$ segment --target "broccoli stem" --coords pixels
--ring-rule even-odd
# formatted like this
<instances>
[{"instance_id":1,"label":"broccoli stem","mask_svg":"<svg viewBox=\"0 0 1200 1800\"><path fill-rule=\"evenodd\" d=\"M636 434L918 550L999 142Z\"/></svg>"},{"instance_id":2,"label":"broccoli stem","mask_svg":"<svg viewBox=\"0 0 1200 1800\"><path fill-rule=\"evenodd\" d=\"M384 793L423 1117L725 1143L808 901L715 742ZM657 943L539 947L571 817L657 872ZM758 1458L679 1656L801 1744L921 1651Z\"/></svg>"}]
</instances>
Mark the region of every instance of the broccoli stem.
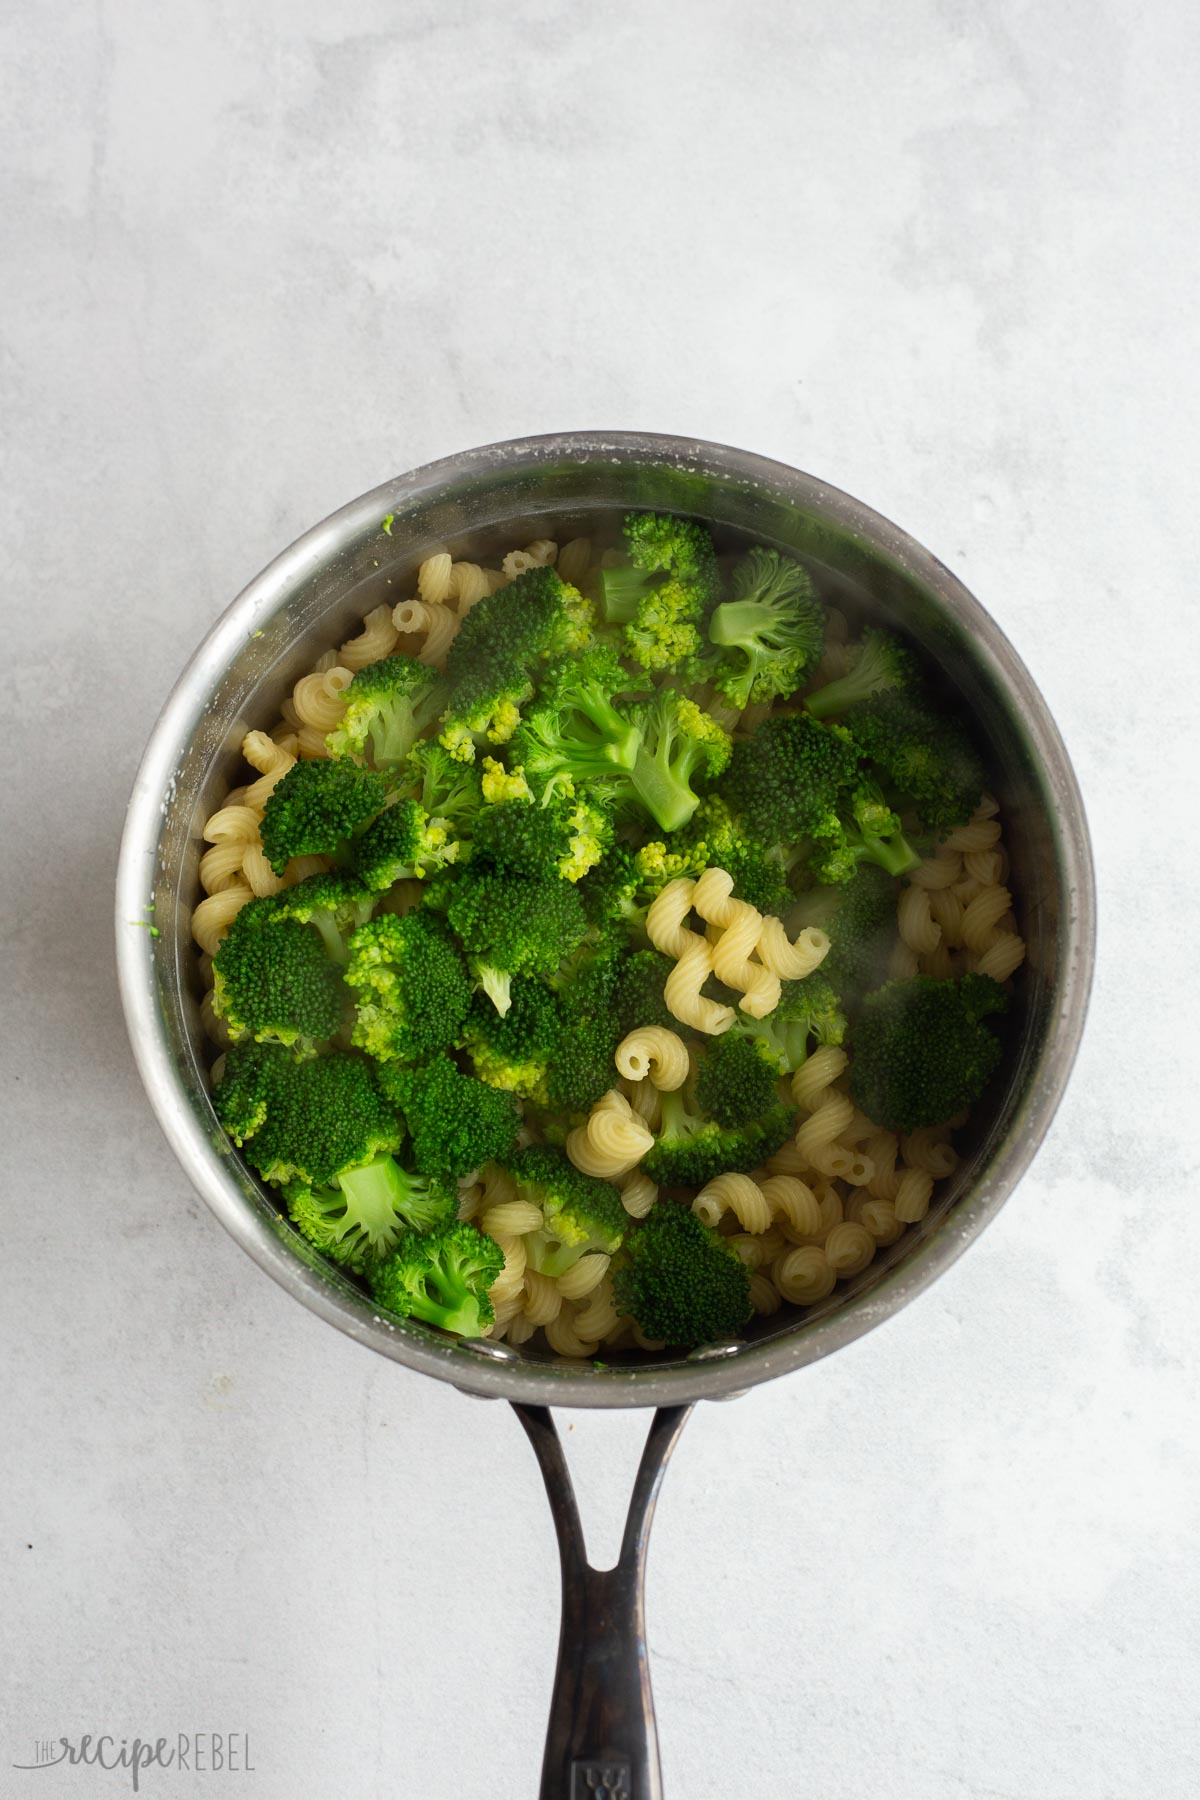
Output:
<instances>
[{"instance_id":1,"label":"broccoli stem","mask_svg":"<svg viewBox=\"0 0 1200 1800\"><path fill-rule=\"evenodd\" d=\"M650 573L632 566L624 565L601 570L599 582L602 606L606 622L613 624L627 624L633 621L639 604L653 584Z\"/></svg>"},{"instance_id":2,"label":"broccoli stem","mask_svg":"<svg viewBox=\"0 0 1200 1800\"><path fill-rule=\"evenodd\" d=\"M760 647L760 635L777 625L780 617L778 608L760 601L726 601L714 610L708 628L710 642L723 647L740 647L753 659L755 653Z\"/></svg>"},{"instance_id":3,"label":"broccoli stem","mask_svg":"<svg viewBox=\"0 0 1200 1800\"><path fill-rule=\"evenodd\" d=\"M319 930L327 952L331 960L344 966L348 960L348 950L346 940L339 929L331 912L324 910L316 910L309 921Z\"/></svg>"},{"instance_id":4,"label":"broccoli stem","mask_svg":"<svg viewBox=\"0 0 1200 1800\"><path fill-rule=\"evenodd\" d=\"M872 834L861 834L864 859L880 866L893 876L900 876L915 868L921 861L920 855L900 832L888 840Z\"/></svg>"},{"instance_id":5,"label":"broccoli stem","mask_svg":"<svg viewBox=\"0 0 1200 1800\"><path fill-rule=\"evenodd\" d=\"M482 989L502 1017L508 1013L511 1005L511 972L500 970L479 960L471 963L471 968Z\"/></svg>"},{"instance_id":6,"label":"broccoli stem","mask_svg":"<svg viewBox=\"0 0 1200 1800\"><path fill-rule=\"evenodd\" d=\"M868 641L853 668L843 677L830 683L805 698L804 707L813 718L822 719L839 714L869 699L879 686L891 679L891 661L888 647L881 643Z\"/></svg>"},{"instance_id":7,"label":"broccoli stem","mask_svg":"<svg viewBox=\"0 0 1200 1800\"><path fill-rule=\"evenodd\" d=\"M608 761L622 768L633 769L641 743L641 735L636 726L617 711L609 697L596 684L586 683L575 690L574 698L580 712L594 725L605 741L603 754Z\"/></svg>"},{"instance_id":8,"label":"broccoli stem","mask_svg":"<svg viewBox=\"0 0 1200 1800\"><path fill-rule=\"evenodd\" d=\"M373 1246L389 1248L399 1236L400 1228L397 1209L402 1208L408 1191L402 1172L391 1156L385 1154L358 1168L342 1172L337 1179L351 1209Z\"/></svg>"},{"instance_id":9,"label":"broccoli stem","mask_svg":"<svg viewBox=\"0 0 1200 1800\"><path fill-rule=\"evenodd\" d=\"M651 814L664 832L674 832L689 822L699 804L699 797L692 792L687 780L693 760L684 753L673 766L670 753L675 741L674 733L664 729L654 750L650 752L643 743L630 774L630 783L643 805Z\"/></svg>"}]
</instances>

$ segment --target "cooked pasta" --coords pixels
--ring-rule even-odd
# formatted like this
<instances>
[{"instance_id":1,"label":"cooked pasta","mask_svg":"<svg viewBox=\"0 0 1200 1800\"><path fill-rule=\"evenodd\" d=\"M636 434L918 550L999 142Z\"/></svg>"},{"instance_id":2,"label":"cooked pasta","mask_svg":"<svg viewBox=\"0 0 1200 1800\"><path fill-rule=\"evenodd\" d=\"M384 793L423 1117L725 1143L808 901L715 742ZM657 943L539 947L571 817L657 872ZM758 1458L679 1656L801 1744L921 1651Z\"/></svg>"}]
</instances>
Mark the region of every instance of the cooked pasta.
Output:
<instances>
[{"instance_id":1,"label":"cooked pasta","mask_svg":"<svg viewBox=\"0 0 1200 1800\"><path fill-rule=\"evenodd\" d=\"M719 926L719 934L711 944L712 970L724 984L741 992L740 1008L754 1017L763 1017L778 1005L781 991L779 978L754 957L763 925L763 915L747 902L733 898L734 877L719 867L706 868L692 888L691 907L711 926Z\"/></svg>"},{"instance_id":2,"label":"cooked pasta","mask_svg":"<svg viewBox=\"0 0 1200 1800\"><path fill-rule=\"evenodd\" d=\"M925 1170L909 1168L901 1175L893 1204L897 1220L904 1224L916 1223L925 1217L929 1207L933 1184L933 1176Z\"/></svg>"},{"instance_id":3,"label":"cooked pasta","mask_svg":"<svg viewBox=\"0 0 1200 1800\"><path fill-rule=\"evenodd\" d=\"M451 597L454 585L452 557L446 552L437 552L424 560L419 566L417 578L417 593L422 603L429 607L444 605Z\"/></svg>"},{"instance_id":4,"label":"cooked pasta","mask_svg":"<svg viewBox=\"0 0 1200 1800\"><path fill-rule=\"evenodd\" d=\"M909 885L902 890L898 906L898 925L902 944L916 955L927 955L937 947L941 938L941 928L933 917L930 894L925 888Z\"/></svg>"},{"instance_id":5,"label":"cooked pasta","mask_svg":"<svg viewBox=\"0 0 1200 1800\"><path fill-rule=\"evenodd\" d=\"M193 910L191 924L192 936L203 952L214 957L223 937L239 911L254 896L249 884L241 880L205 897Z\"/></svg>"},{"instance_id":6,"label":"cooked pasta","mask_svg":"<svg viewBox=\"0 0 1200 1800\"><path fill-rule=\"evenodd\" d=\"M647 1078L658 1091L674 1091L681 1087L688 1076L690 1065L689 1054L682 1040L673 1032L659 1026L644 1026L628 1034L617 1047L615 1061L619 1073L631 1081L639 1082Z\"/></svg>"},{"instance_id":7,"label":"cooked pasta","mask_svg":"<svg viewBox=\"0 0 1200 1800\"><path fill-rule=\"evenodd\" d=\"M734 1213L743 1231L753 1233L765 1232L771 1224L771 1209L761 1189L748 1175L727 1172L708 1182L692 1201L692 1210L707 1225L714 1228L727 1211Z\"/></svg>"},{"instance_id":8,"label":"cooked pasta","mask_svg":"<svg viewBox=\"0 0 1200 1800\"><path fill-rule=\"evenodd\" d=\"M757 948L758 958L772 975L782 980L802 980L818 968L829 953L832 942L825 932L814 926L802 928L795 940L790 940L781 920L773 916L763 918Z\"/></svg>"},{"instance_id":9,"label":"cooked pasta","mask_svg":"<svg viewBox=\"0 0 1200 1800\"><path fill-rule=\"evenodd\" d=\"M620 1180L621 1201L625 1211L633 1218L645 1218L658 1198L658 1186L642 1172L636 1170Z\"/></svg>"},{"instance_id":10,"label":"cooked pasta","mask_svg":"<svg viewBox=\"0 0 1200 1800\"><path fill-rule=\"evenodd\" d=\"M654 1136L633 1111L624 1095L614 1089L603 1096L593 1108L585 1125L576 1128L567 1137L567 1153L570 1159L583 1173L607 1179L614 1179L631 1171L654 1143Z\"/></svg>"},{"instance_id":11,"label":"cooked pasta","mask_svg":"<svg viewBox=\"0 0 1200 1800\"><path fill-rule=\"evenodd\" d=\"M566 1299L579 1300L592 1293L607 1274L612 1258L602 1253L593 1252L583 1256L561 1275L557 1279L558 1292Z\"/></svg>"},{"instance_id":12,"label":"cooked pasta","mask_svg":"<svg viewBox=\"0 0 1200 1800\"><path fill-rule=\"evenodd\" d=\"M343 668L353 673L390 655L396 646L398 633L392 621L391 610L387 605L380 604L363 618L362 631L339 648L338 661Z\"/></svg>"}]
</instances>

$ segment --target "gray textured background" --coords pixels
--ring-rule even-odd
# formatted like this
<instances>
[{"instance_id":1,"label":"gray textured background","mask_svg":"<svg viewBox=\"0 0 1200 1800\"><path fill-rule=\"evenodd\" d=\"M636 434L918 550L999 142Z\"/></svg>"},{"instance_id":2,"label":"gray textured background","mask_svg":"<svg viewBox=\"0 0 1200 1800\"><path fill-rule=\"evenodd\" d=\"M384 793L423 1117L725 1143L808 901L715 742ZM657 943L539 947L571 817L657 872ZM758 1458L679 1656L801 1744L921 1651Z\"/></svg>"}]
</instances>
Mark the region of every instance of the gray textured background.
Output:
<instances>
[{"instance_id":1,"label":"gray textured background","mask_svg":"<svg viewBox=\"0 0 1200 1800\"><path fill-rule=\"evenodd\" d=\"M208 1218L162 1144L131 1067L115 995L109 900L124 798L163 692L220 607L279 547L334 506L399 470L470 443L557 427L630 426L726 439L813 469L897 519L945 558L1001 621L1045 689L1077 761L1095 832L1103 910L1098 992L1076 1081L1038 1164L977 1250L898 1320L823 1365L693 1421L665 1486L649 1577L655 1679L671 1800L1187 1800L1198 1791L1196 960L1196 128L1200 35L1195 6L932 0L690 5L274 0L14 0L0 15L2 552L5 1201L0 1549L0 1794L102 1796L127 1791L119 1775L11 1772L44 1734L248 1730L253 1777L147 1776L145 1793L290 1800L520 1800L532 1791L554 1650L556 1583L551 1530L528 1448L510 1416L371 1359L276 1292ZM571 1434L584 1495L609 1532L642 1421L587 1416Z\"/></svg>"}]
</instances>

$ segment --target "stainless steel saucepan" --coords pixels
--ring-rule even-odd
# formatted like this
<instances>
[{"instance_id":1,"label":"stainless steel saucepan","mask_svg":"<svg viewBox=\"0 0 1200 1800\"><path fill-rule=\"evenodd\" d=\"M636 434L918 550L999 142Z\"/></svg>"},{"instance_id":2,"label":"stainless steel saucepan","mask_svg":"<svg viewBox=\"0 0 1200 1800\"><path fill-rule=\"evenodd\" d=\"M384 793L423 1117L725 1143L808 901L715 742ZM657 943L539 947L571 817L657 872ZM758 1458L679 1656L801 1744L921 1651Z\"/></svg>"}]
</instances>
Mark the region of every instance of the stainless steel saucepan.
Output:
<instances>
[{"instance_id":1,"label":"stainless steel saucepan","mask_svg":"<svg viewBox=\"0 0 1200 1800\"><path fill-rule=\"evenodd\" d=\"M643 1626L642 1591L646 1541L662 1472L690 1408L799 1368L849 1343L918 1295L971 1244L1009 1195L1047 1130L1068 1079L1083 1025L1093 957L1094 893L1085 815L1064 746L1035 684L998 627L950 572L895 526L845 494L787 466L719 445L634 433L580 433L519 440L476 449L413 471L352 502L300 538L242 591L192 658L158 720L133 789L120 859L116 915L120 979L130 1037L153 1108L184 1169L222 1223L267 1273L305 1305L372 1350L477 1395L514 1404L540 1461L558 1530L563 1572L562 1636L541 1789L544 1800L655 1800L662 1793ZM244 732L266 719L322 649L348 635L371 605L406 594L415 565L436 546L472 555L546 536L560 539L613 526L627 507L686 512L802 555L848 606L903 626L958 697L988 753L1028 947L1002 1080L973 1117L967 1154L926 1218L822 1304L753 1321L742 1340L685 1354L618 1353L609 1367L580 1366L528 1348L451 1339L416 1322L385 1319L351 1282L320 1260L294 1232L221 1136L210 1104L190 913L197 898L202 823L231 781ZM588 1568L569 1479L550 1407L655 1407L618 1566L602 1573ZM159 937L136 927L152 904Z\"/></svg>"}]
</instances>

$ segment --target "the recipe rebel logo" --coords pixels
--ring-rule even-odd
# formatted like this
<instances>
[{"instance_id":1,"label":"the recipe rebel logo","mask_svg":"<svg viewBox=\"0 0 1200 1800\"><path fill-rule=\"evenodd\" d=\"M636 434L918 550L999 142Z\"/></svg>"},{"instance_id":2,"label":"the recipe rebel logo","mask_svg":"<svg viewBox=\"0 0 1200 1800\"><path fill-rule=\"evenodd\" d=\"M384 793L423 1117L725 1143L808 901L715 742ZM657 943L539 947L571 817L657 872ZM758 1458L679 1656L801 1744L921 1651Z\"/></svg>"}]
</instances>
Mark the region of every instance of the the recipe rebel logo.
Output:
<instances>
[{"instance_id":1,"label":"the recipe rebel logo","mask_svg":"<svg viewBox=\"0 0 1200 1800\"><path fill-rule=\"evenodd\" d=\"M66 1736L36 1740L33 1760L12 1762L12 1768L25 1771L41 1771L64 1766L84 1766L111 1772L126 1772L133 1793L141 1792L141 1775L150 1770L226 1775L255 1773L249 1733L204 1732L144 1739L139 1736L117 1738L108 1734L85 1734L73 1739Z\"/></svg>"}]
</instances>

